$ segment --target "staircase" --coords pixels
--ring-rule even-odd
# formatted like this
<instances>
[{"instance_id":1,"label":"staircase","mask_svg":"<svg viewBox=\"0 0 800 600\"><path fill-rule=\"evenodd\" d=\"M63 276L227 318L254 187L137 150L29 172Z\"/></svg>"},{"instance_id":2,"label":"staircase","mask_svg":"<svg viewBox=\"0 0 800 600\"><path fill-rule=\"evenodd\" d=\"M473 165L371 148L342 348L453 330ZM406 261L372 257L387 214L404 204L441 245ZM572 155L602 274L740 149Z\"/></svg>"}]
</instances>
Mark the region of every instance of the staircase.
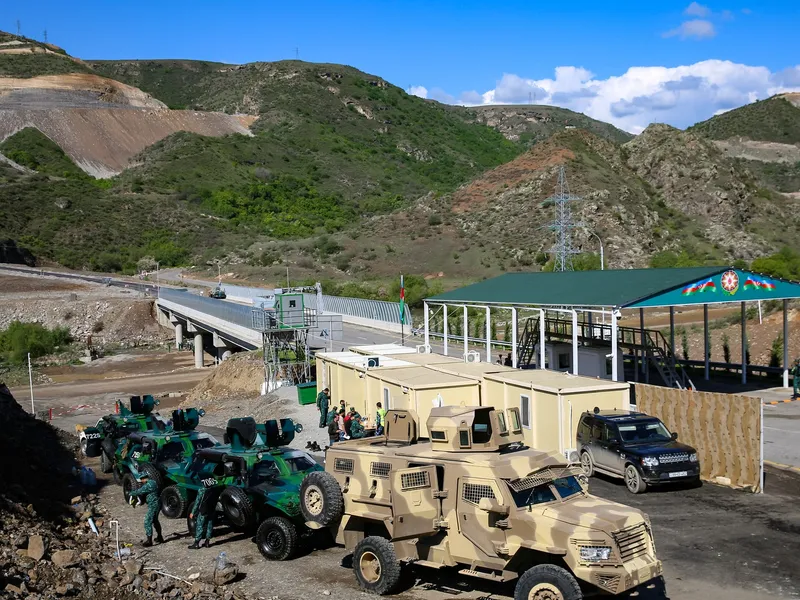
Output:
<instances>
[{"instance_id":1,"label":"staircase","mask_svg":"<svg viewBox=\"0 0 800 600\"><path fill-rule=\"evenodd\" d=\"M530 366L535 355L536 347L539 340L539 319L527 319L521 335L519 339L519 343L517 353L517 366L521 368Z\"/></svg>"},{"instance_id":2,"label":"staircase","mask_svg":"<svg viewBox=\"0 0 800 600\"><path fill-rule=\"evenodd\" d=\"M645 353L649 363L655 367L667 387L676 387L680 389L694 389L694 385L684 369L677 367L675 357L671 352L669 344L660 331L654 330L645 330L644 344L646 349Z\"/></svg>"}]
</instances>

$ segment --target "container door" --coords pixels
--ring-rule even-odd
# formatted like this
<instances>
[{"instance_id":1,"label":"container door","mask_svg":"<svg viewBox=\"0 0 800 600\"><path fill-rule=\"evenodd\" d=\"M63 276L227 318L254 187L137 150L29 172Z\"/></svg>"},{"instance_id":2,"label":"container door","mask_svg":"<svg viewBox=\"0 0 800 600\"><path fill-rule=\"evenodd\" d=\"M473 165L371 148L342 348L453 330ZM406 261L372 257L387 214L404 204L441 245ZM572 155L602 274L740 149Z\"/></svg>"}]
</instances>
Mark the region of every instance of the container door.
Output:
<instances>
[{"instance_id":1,"label":"container door","mask_svg":"<svg viewBox=\"0 0 800 600\"><path fill-rule=\"evenodd\" d=\"M439 499L434 499L433 494L437 484L435 466L425 466L392 471L390 475L391 479L393 520L393 539L405 539L432 535L438 531L435 524L439 516Z\"/></svg>"}]
</instances>

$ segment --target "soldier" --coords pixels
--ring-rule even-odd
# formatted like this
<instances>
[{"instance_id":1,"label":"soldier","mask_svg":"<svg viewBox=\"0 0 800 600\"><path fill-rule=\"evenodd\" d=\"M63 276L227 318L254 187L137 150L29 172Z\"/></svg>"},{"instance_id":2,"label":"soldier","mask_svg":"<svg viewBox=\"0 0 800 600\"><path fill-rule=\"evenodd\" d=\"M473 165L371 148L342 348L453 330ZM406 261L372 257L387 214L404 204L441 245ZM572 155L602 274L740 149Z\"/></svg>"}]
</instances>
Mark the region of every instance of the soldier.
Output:
<instances>
[{"instance_id":1,"label":"soldier","mask_svg":"<svg viewBox=\"0 0 800 600\"><path fill-rule=\"evenodd\" d=\"M164 541L159 520L160 496L157 483L149 478L146 473L140 476L138 480L144 484L137 489L130 492L130 504L133 505L137 498L144 496L147 506L147 512L144 519L144 527L146 539L142 541L142 546L150 548L153 544L153 531L155 528L156 536L156 543L163 543Z\"/></svg>"},{"instance_id":2,"label":"soldier","mask_svg":"<svg viewBox=\"0 0 800 600\"><path fill-rule=\"evenodd\" d=\"M329 425L328 426L333 422L334 422L336 417L338 413L337 409L334 405L333 408L332 406L327 414L326 421L326 425Z\"/></svg>"},{"instance_id":3,"label":"soldier","mask_svg":"<svg viewBox=\"0 0 800 600\"><path fill-rule=\"evenodd\" d=\"M362 418L356 413L357 416L352 418L350 424L350 438L357 439L365 437L365 429L363 425Z\"/></svg>"},{"instance_id":4,"label":"soldier","mask_svg":"<svg viewBox=\"0 0 800 600\"><path fill-rule=\"evenodd\" d=\"M793 383L793 398L798 398L798 390L800 387L800 358L795 360L794 365L792 369Z\"/></svg>"},{"instance_id":5,"label":"soldier","mask_svg":"<svg viewBox=\"0 0 800 600\"><path fill-rule=\"evenodd\" d=\"M217 501L222 490L219 486L209 488L203 487L198 492L198 494L190 513L190 518L195 517L196 521L194 543L188 546L189 549L198 549L204 546L209 548L212 535Z\"/></svg>"},{"instance_id":6,"label":"soldier","mask_svg":"<svg viewBox=\"0 0 800 600\"><path fill-rule=\"evenodd\" d=\"M330 401L329 388L324 388L318 395L316 400L316 404L318 409L320 413L320 418L319 427L322 428L326 426L327 417L329 402Z\"/></svg>"}]
</instances>

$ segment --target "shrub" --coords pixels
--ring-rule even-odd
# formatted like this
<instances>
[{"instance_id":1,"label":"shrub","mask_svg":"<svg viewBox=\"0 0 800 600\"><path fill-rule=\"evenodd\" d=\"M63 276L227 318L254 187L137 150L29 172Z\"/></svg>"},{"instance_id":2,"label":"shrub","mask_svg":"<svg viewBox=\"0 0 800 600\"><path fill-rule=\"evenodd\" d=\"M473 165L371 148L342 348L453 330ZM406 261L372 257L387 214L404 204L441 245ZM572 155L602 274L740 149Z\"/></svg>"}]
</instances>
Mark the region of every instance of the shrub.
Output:
<instances>
[{"instance_id":1,"label":"shrub","mask_svg":"<svg viewBox=\"0 0 800 600\"><path fill-rule=\"evenodd\" d=\"M783 347L783 335L781 332L775 339L772 343L770 351L770 356L769 367L780 367L782 363Z\"/></svg>"},{"instance_id":2,"label":"shrub","mask_svg":"<svg viewBox=\"0 0 800 600\"><path fill-rule=\"evenodd\" d=\"M727 333L723 333L722 338L722 343L723 355L725 363L730 364L731 360L731 355L730 344L729 339Z\"/></svg>"},{"instance_id":3,"label":"shrub","mask_svg":"<svg viewBox=\"0 0 800 600\"><path fill-rule=\"evenodd\" d=\"M429 216L428 221L429 226L437 226L442 224L442 219L440 215L436 214L433 214Z\"/></svg>"},{"instance_id":4,"label":"shrub","mask_svg":"<svg viewBox=\"0 0 800 600\"><path fill-rule=\"evenodd\" d=\"M58 327L51 330L37 323L27 323L15 321L10 324L8 328L0 332L0 353L7 362L22 364L27 360L27 356L29 352L32 358L37 358L54 352L57 348L69 344L72 340L69 329L65 327Z\"/></svg>"},{"instance_id":5,"label":"shrub","mask_svg":"<svg viewBox=\"0 0 800 600\"><path fill-rule=\"evenodd\" d=\"M102 332L104 328L104 324L102 320L97 320L94 324L92 328L92 332L94 333L98 333Z\"/></svg>"}]
</instances>

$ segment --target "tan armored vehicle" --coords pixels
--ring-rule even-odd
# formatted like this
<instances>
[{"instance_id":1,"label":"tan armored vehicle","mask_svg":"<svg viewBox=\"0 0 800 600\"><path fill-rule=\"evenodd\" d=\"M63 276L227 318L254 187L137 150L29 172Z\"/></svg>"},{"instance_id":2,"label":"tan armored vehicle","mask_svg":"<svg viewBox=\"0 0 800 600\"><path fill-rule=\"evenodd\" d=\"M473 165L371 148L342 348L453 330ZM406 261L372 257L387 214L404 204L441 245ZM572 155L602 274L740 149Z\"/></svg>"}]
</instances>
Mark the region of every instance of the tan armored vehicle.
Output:
<instances>
[{"instance_id":1,"label":"tan armored vehicle","mask_svg":"<svg viewBox=\"0 0 800 600\"><path fill-rule=\"evenodd\" d=\"M488 407L446 407L433 409L427 423L430 439L418 439L416 414L406 411L388 411L385 435L337 443L327 451L325 472L309 473L300 488L301 509L309 527L335 529L336 541L352 551L355 576L362 589L380 594L390 593L399 581L402 561L435 568L461 566L460 573L499 582L516 580L515 600L573 600L583 598L583 590L619 594L661 575L663 567L657 557L648 516L638 510L589 495L580 466L567 464L561 456L524 447L518 408L500 412Z\"/></svg>"}]
</instances>

